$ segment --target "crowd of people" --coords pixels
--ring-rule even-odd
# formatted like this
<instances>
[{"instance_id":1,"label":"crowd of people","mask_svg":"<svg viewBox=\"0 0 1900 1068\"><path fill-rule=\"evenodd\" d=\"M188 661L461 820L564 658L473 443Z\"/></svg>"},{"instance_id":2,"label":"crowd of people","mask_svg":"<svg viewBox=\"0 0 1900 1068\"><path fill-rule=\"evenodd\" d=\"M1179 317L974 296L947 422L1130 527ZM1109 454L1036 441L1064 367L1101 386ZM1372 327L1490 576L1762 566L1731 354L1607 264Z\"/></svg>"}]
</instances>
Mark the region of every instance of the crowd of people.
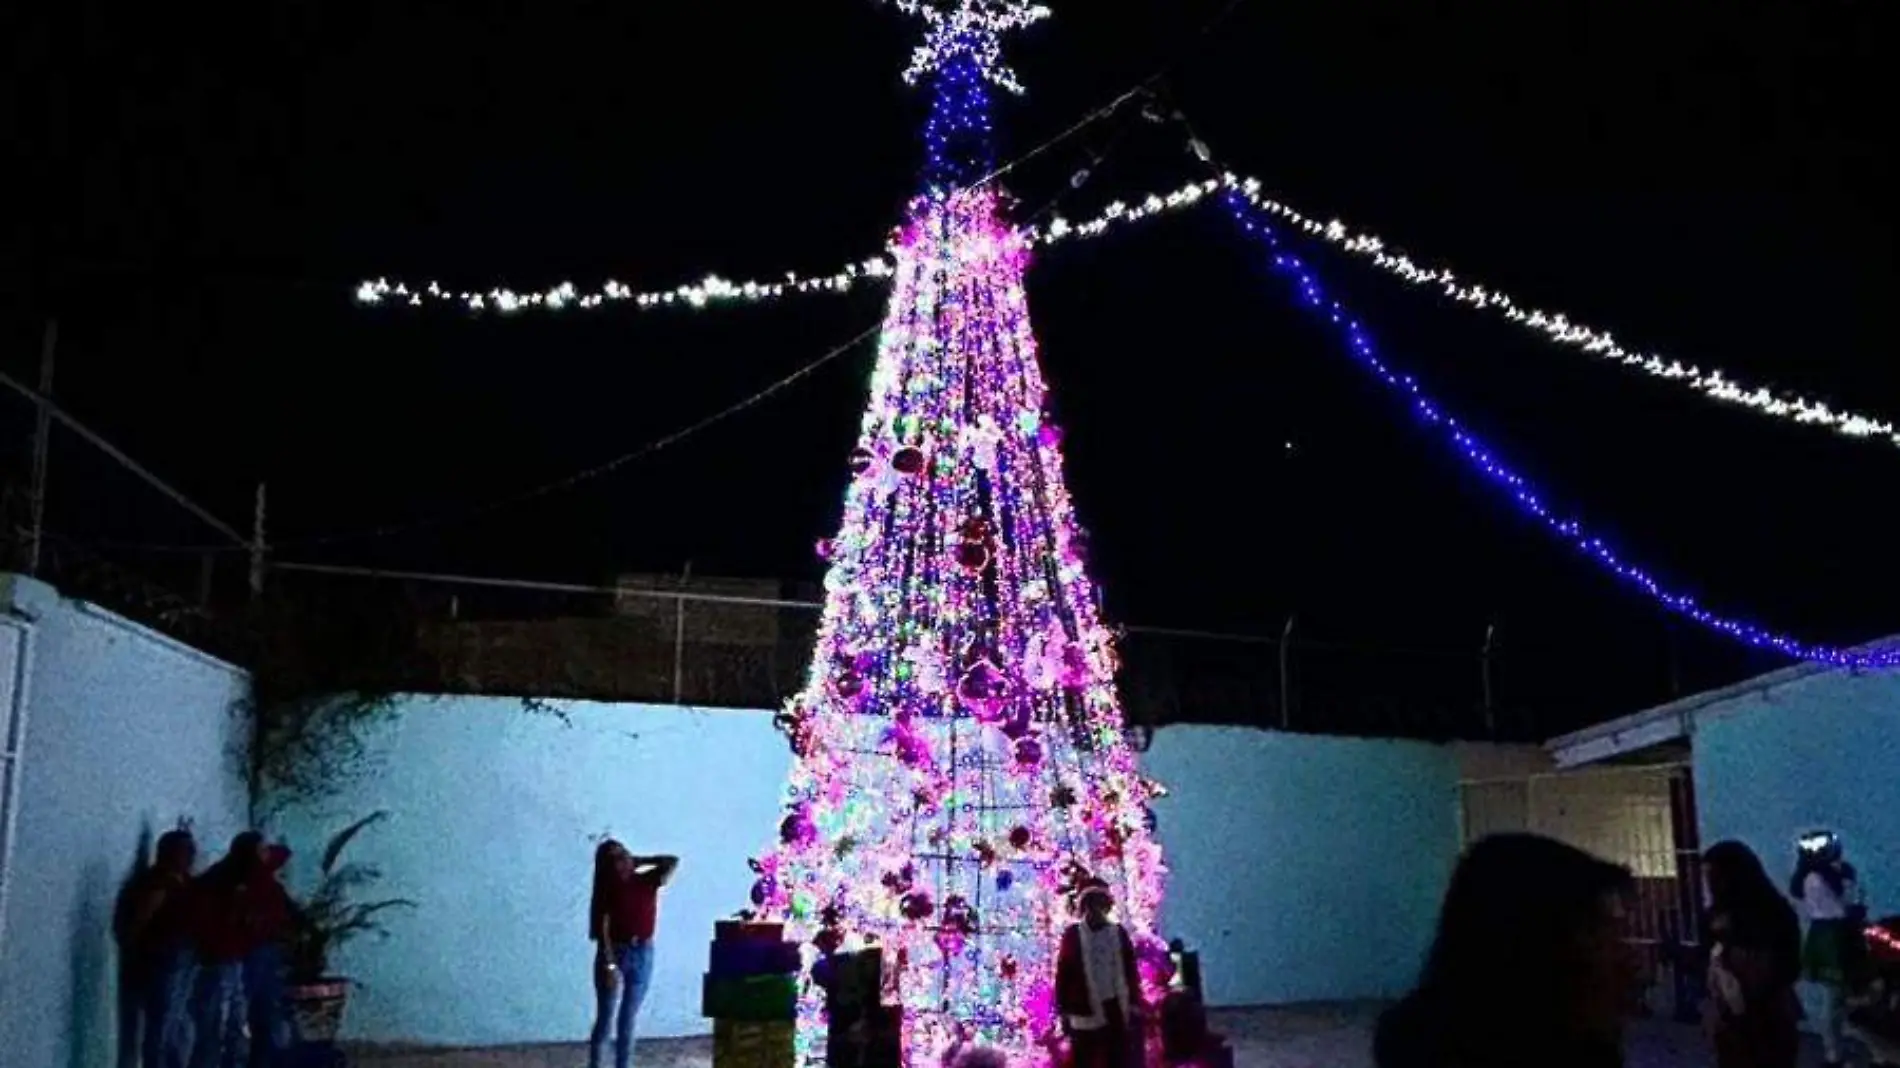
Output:
<instances>
[{"instance_id":1,"label":"crowd of people","mask_svg":"<svg viewBox=\"0 0 1900 1068\"><path fill-rule=\"evenodd\" d=\"M1623 919L1636 886L1630 870L1550 839L1530 835L1501 835L1478 842L1461 859L1443 904L1437 934L1414 992L1383 1016L1374 1043L1379 1068L1622 1068L1625 1020L1641 979L1641 963L1624 935ZM1816 1024L1827 1065L1842 1064L1846 994L1854 986L1862 944L1856 875L1841 857L1838 840L1829 835L1804 838L1789 896L1784 897L1755 853L1737 841L1718 842L1701 858L1706 908L1707 986L1705 1026L1716 1068L1795 1068L1804 1013L1796 987L1805 980L1819 986L1825 1010ZM1806 942L1791 898L1802 905L1810 920Z\"/></svg>"},{"instance_id":2,"label":"crowd of people","mask_svg":"<svg viewBox=\"0 0 1900 1068\"><path fill-rule=\"evenodd\" d=\"M197 872L198 848L191 831L180 828L165 833L156 844L154 860L128 887L115 928L121 950L125 1010L120 1062L151 1068L268 1068L281 1059L289 1038L284 1006L286 953L298 910L278 878L290 854L254 831L237 835L224 858Z\"/></svg>"},{"instance_id":3,"label":"crowd of people","mask_svg":"<svg viewBox=\"0 0 1900 1068\"><path fill-rule=\"evenodd\" d=\"M1517 833L1486 838L1467 851L1455 870L1417 987L1380 1020L1373 1053L1379 1068L1622 1068L1624 1027L1642 972L1623 923L1637 884L1628 869L1548 838ZM153 864L130 885L117 924L129 999L124 1063L153 1068L271 1068L286 1049L285 965L298 910L278 878L290 855L255 832L239 834L224 857L198 873L196 841L180 828L159 838ZM1785 897L1755 853L1737 841L1722 841L1703 854L1708 1035L1716 1068L1795 1068L1803 1011L1796 984L1815 983L1823 1010L1814 1022L1827 1066L1843 1064L1843 1028L1861 954L1864 916L1856 873L1842 858L1838 838L1806 836ZM658 896L679 866L675 856L636 856L611 839L596 851L588 934L596 946L596 1010L589 1068L600 1068L610 1047L618 1068L629 1065L637 1014L650 979ZM1128 1014L1141 1009L1128 935L1108 918L1114 902L1103 886L1080 895L1081 919L1062 934L1056 980L1059 1007L1079 1064L1109 1068L1136 1062ZM1809 920L1805 941L1796 903Z\"/></svg>"}]
</instances>

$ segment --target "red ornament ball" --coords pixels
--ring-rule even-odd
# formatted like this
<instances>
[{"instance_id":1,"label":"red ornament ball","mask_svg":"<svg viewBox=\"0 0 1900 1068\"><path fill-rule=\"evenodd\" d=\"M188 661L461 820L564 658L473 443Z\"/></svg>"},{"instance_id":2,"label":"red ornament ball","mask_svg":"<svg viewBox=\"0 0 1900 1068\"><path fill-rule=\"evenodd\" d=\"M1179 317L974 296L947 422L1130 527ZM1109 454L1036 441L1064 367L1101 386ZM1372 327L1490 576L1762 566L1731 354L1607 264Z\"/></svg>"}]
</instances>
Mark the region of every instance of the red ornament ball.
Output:
<instances>
[{"instance_id":1,"label":"red ornament ball","mask_svg":"<svg viewBox=\"0 0 1900 1068\"><path fill-rule=\"evenodd\" d=\"M919 891L905 895L900 904L900 911L908 920L919 921L929 918L935 911L935 905L929 894Z\"/></svg>"},{"instance_id":2,"label":"red ornament ball","mask_svg":"<svg viewBox=\"0 0 1900 1068\"><path fill-rule=\"evenodd\" d=\"M989 547L981 541L964 541L959 544L954 552L954 558L959 567L972 574L981 573L989 567L992 557Z\"/></svg>"},{"instance_id":3,"label":"red ornament ball","mask_svg":"<svg viewBox=\"0 0 1900 1068\"><path fill-rule=\"evenodd\" d=\"M1014 749L1014 756L1018 764L1028 768L1040 764L1043 757L1043 748L1040 740L1032 736L1027 736L1017 740Z\"/></svg>"},{"instance_id":4,"label":"red ornament ball","mask_svg":"<svg viewBox=\"0 0 1900 1068\"><path fill-rule=\"evenodd\" d=\"M967 541L987 541L994 535L994 528L990 521L983 517L978 516L967 519L960 528L960 536Z\"/></svg>"},{"instance_id":5,"label":"red ornament ball","mask_svg":"<svg viewBox=\"0 0 1900 1068\"><path fill-rule=\"evenodd\" d=\"M907 477L913 477L921 474L926 470L927 462L923 450L915 446L903 446L893 453L891 463L894 470Z\"/></svg>"},{"instance_id":6,"label":"red ornament ball","mask_svg":"<svg viewBox=\"0 0 1900 1068\"><path fill-rule=\"evenodd\" d=\"M848 669L839 673L834 680L833 687L837 695L848 700L855 699L864 692L864 680L862 675L855 670Z\"/></svg>"},{"instance_id":7,"label":"red ornament ball","mask_svg":"<svg viewBox=\"0 0 1900 1068\"><path fill-rule=\"evenodd\" d=\"M1009 844L1018 851L1028 848L1033 840L1032 832L1025 826L1018 825L1012 829L1009 835Z\"/></svg>"}]
</instances>

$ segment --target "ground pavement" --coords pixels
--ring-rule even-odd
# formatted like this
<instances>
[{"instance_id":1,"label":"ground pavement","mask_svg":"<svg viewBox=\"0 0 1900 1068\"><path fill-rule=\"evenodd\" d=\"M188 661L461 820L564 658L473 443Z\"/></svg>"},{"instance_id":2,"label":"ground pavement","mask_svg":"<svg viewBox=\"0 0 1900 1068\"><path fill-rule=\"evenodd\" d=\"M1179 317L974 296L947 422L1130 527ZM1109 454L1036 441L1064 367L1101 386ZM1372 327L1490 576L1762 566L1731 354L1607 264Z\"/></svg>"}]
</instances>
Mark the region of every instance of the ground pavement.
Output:
<instances>
[{"instance_id":1,"label":"ground pavement","mask_svg":"<svg viewBox=\"0 0 1900 1068\"><path fill-rule=\"evenodd\" d=\"M1213 1012L1213 1026L1234 1041L1237 1068L1372 1068L1369 1053L1371 1030L1379 1008L1367 1005L1325 1005ZM352 1063L359 1068L582 1068L586 1051L577 1045L465 1051L384 1049L356 1051ZM1706 1068L1710 1064L1697 1029L1643 1021L1632 1031L1627 1068ZM638 1068L710 1068L711 1039L641 1041L637 1058Z\"/></svg>"}]
</instances>

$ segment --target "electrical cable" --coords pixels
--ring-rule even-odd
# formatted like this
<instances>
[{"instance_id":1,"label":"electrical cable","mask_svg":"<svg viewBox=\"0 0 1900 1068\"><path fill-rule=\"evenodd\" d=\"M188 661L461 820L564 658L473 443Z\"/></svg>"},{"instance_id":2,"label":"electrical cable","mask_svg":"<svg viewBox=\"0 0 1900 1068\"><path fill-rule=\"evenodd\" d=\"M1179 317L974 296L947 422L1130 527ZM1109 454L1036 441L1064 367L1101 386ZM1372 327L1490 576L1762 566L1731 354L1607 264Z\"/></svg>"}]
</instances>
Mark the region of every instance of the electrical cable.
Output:
<instances>
[{"instance_id":1,"label":"electrical cable","mask_svg":"<svg viewBox=\"0 0 1900 1068\"><path fill-rule=\"evenodd\" d=\"M840 358L881 331L881 321L810 362L752 394L694 422L612 458L530 488L472 506L417 519L392 522L351 531L269 542L271 550L318 548L336 544L390 537L449 524L470 522L580 485L671 447L731 417L759 405ZM92 547L170 553L198 553L236 551L233 547L217 545L160 544L129 542L91 542Z\"/></svg>"}]
</instances>

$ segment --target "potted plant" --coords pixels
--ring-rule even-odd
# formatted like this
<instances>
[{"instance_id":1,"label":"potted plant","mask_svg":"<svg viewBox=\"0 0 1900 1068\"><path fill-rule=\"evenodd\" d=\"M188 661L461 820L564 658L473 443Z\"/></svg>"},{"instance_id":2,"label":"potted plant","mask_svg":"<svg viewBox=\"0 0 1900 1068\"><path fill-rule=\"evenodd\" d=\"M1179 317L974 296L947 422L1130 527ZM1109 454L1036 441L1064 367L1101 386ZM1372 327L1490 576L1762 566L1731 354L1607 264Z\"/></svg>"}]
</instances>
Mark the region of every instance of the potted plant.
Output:
<instances>
[{"instance_id":1,"label":"potted plant","mask_svg":"<svg viewBox=\"0 0 1900 1068\"><path fill-rule=\"evenodd\" d=\"M391 910L415 908L415 902L397 897L363 902L359 897L382 880L382 870L372 865L341 861L346 848L360 833L387 818L390 813L379 811L362 818L339 831L328 841L321 858L319 883L298 909L290 950L288 997L299 1040L311 1043L333 1043L341 1026L352 981L332 974L331 957L341 947L364 934L387 938L385 919Z\"/></svg>"}]
</instances>

